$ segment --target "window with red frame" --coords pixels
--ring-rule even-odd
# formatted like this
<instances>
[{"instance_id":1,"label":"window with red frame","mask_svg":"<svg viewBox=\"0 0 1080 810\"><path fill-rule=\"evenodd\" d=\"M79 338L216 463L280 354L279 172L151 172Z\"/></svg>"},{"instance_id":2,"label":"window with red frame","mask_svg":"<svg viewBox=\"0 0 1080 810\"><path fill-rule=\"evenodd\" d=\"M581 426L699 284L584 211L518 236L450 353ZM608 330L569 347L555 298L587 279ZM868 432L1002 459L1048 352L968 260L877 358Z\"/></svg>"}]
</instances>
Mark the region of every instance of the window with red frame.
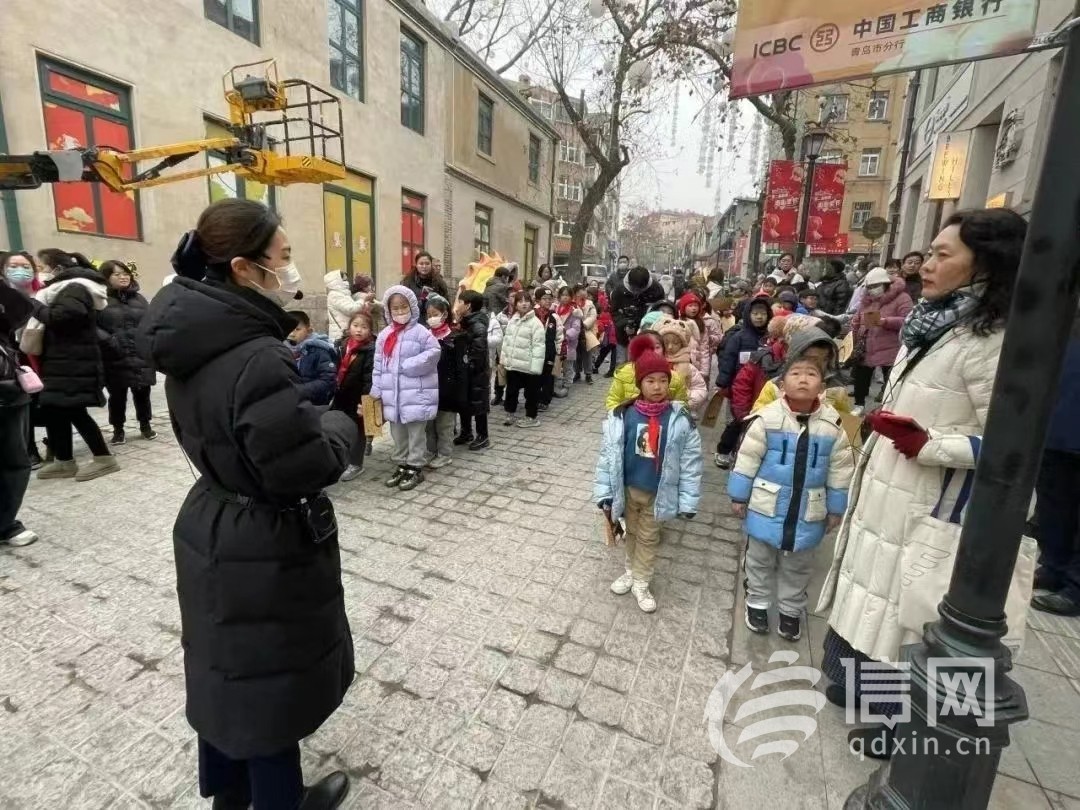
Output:
<instances>
[{"instance_id":1,"label":"window with red frame","mask_svg":"<svg viewBox=\"0 0 1080 810\"><path fill-rule=\"evenodd\" d=\"M416 255L425 249L424 228L426 197L411 192L403 191L401 219L402 227L402 272L407 273L413 266Z\"/></svg>"},{"instance_id":2,"label":"window with red frame","mask_svg":"<svg viewBox=\"0 0 1080 810\"><path fill-rule=\"evenodd\" d=\"M42 59L39 64L43 111L48 149L59 150L105 145L122 151L133 147L130 89L66 65ZM142 238L137 192L123 193L113 192L101 183L61 183L52 185L57 226L58 230L134 240ZM124 176L131 177L130 167Z\"/></svg>"}]
</instances>

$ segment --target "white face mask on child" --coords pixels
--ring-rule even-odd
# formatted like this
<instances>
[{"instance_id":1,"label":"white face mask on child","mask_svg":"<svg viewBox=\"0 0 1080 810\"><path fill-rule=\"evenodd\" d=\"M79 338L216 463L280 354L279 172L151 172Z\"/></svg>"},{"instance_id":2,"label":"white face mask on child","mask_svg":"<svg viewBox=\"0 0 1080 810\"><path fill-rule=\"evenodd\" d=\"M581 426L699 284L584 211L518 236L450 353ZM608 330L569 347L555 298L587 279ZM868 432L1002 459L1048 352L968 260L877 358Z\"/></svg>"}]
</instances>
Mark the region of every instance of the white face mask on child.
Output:
<instances>
[{"instance_id":1,"label":"white face mask on child","mask_svg":"<svg viewBox=\"0 0 1080 810\"><path fill-rule=\"evenodd\" d=\"M445 316L432 316L427 318L427 323L430 329L434 329L439 327L443 324L445 320Z\"/></svg>"},{"instance_id":2,"label":"white face mask on child","mask_svg":"<svg viewBox=\"0 0 1080 810\"><path fill-rule=\"evenodd\" d=\"M409 323L411 319L411 315L407 313L403 313L399 314L392 314L392 320L396 323L404 325Z\"/></svg>"}]
</instances>

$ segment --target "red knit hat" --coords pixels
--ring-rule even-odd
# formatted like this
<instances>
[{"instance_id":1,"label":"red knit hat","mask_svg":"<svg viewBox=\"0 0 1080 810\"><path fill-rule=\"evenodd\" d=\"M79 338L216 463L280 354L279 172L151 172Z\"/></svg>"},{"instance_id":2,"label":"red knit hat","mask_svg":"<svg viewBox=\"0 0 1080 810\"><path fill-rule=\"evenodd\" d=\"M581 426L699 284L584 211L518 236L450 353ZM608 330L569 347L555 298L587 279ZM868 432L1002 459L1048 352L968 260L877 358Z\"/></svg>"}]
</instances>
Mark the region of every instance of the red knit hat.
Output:
<instances>
[{"instance_id":1,"label":"red knit hat","mask_svg":"<svg viewBox=\"0 0 1080 810\"><path fill-rule=\"evenodd\" d=\"M639 389L643 379L650 374L662 373L671 378L671 366L664 356L651 348L642 354L634 362L635 379Z\"/></svg>"},{"instance_id":2,"label":"red knit hat","mask_svg":"<svg viewBox=\"0 0 1080 810\"><path fill-rule=\"evenodd\" d=\"M697 304L699 309L699 315L701 314L702 304L701 298L693 292L687 292L677 300L677 310L680 317L685 317L685 311L688 306L692 304Z\"/></svg>"},{"instance_id":3,"label":"red knit hat","mask_svg":"<svg viewBox=\"0 0 1080 810\"><path fill-rule=\"evenodd\" d=\"M655 338L649 335L639 334L629 341L628 348L628 354L630 362L635 363L641 355L649 351L656 351L656 342Z\"/></svg>"}]
</instances>

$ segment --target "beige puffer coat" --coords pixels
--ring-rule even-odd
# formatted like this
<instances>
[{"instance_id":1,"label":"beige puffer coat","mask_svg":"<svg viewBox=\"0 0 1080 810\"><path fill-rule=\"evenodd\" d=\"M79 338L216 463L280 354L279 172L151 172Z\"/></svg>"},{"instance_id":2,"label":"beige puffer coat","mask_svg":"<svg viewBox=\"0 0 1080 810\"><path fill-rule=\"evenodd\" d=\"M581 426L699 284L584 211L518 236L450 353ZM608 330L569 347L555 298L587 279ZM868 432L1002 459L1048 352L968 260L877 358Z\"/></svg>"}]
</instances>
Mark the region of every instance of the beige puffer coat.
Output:
<instances>
[{"instance_id":1,"label":"beige puffer coat","mask_svg":"<svg viewBox=\"0 0 1080 810\"><path fill-rule=\"evenodd\" d=\"M902 550L916 531L959 534L965 504L964 483L971 485L966 472L974 469L987 415L1003 337L1003 330L981 338L961 326L944 335L900 383L909 356L902 346L881 408L915 419L931 436L917 458L909 461L885 438L874 433L865 445L852 482L848 507L836 541L833 561L816 610L831 609L829 625L856 649L877 660L898 660L900 647L921 638L922 627L902 627L899 618Z\"/></svg>"}]
</instances>

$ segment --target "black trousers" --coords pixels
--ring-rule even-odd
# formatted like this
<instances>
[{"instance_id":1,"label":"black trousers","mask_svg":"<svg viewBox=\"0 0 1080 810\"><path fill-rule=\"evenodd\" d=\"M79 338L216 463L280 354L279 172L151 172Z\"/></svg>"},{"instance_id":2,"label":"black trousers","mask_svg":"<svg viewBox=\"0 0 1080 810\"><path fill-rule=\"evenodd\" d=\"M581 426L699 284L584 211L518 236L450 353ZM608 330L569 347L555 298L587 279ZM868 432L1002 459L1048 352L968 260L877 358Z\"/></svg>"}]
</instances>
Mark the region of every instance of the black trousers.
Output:
<instances>
[{"instance_id":1,"label":"black trousers","mask_svg":"<svg viewBox=\"0 0 1080 810\"><path fill-rule=\"evenodd\" d=\"M73 446L72 429L76 429L95 457L111 455L98 426L85 407L71 407L43 406L42 410L46 425L46 431L50 447L57 461L69 461L73 459Z\"/></svg>"},{"instance_id":2,"label":"black trousers","mask_svg":"<svg viewBox=\"0 0 1080 810\"><path fill-rule=\"evenodd\" d=\"M594 373L599 373L600 368L603 364L604 360L610 355L611 358L609 371L613 373L616 367L617 359L615 345L609 343L604 345L599 348L596 360L594 364Z\"/></svg>"},{"instance_id":3,"label":"black trousers","mask_svg":"<svg viewBox=\"0 0 1080 810\"><path fill-rule=\"evenodd\" d=\"M728 454L733 453L737 449L743 433L745 423L741 420L733 419L724 429L716 447L717 453L724 454Z\"/></svg>"},{"instance_id":4,"label":"black trousers","mask_svg":"<svg viewBox=\"0 0 1080 810\"><path fill-rule=\"evenodd\" d=\"M474 435L478 438L488 438L488 413L475 414L477 415L460 414L462 435ZM473 432L473 425L475 422L475 435Z\"/></svg>"},{"instance_id":5,"label":"black trousers","mask_svg":"<svg viewBox=\"0 0 1080 810\"><path fill-rule=\"evenodd\" d=\"M872 381L875 367L856 365L852 369L854 388L854 395L855 405L861 407L865 405ZM883 377L883 387L887 385L892 366L881 366Z\"/></svg>"},{"instance_id":6,"label":"black trousers","mask_svg":"<svg viewBox=\"0 0 1080 810\"><path fill-rule=\"evenodd\" d=\"M116 430L123 430L126 419L126 412L129 387L125 386L117 386L109 385L107 389L108 393L108 402L109 422ZM150 393L150 386L131 387L130 389L134 403L136 419L141 427L149 424L152 417Z\"/></svg>"},{"instance_id":7,"label":"black trousers","mask_svg":"<svg viewBox=\"0 0 1080 810\"><path fill-rule=\"evenodd\" d=\"M539 376L539 402L550 406L554 396L554 363L549 363L545 362L542 373Z\"/></svg>"},{"instance_id":8,"label":"black trousers","mask_svg":"<svg viewBox=\"0 0 1080 810\"><path fill-rule=\"evenodd\" d=\"M200 737L198 743L199 784L200 794L205 798L219 796L237 804L251 804L255 810L296 810L302 801L304 790L298 743L275 755L258 757L245 760L233 760Z\"/></svg>"},{"instance_id":9,"label":"black trousers","mask_svg":"<svg viewBox=\"0 0 1080 810\"><path fill-rule=\"evenodd\" d=\"M504 406L507 413L512 415L517 411L519 392L524 391L525 409L526 416L530 418L536 418L538 413L541 376L517 371L507 370L506 375L507 381L505 395Z\"/></svg>"},{"instance_id":10,"label":"black trousers","mask_svg":"<svg viewBox=\"0 0 1080 810\"><path fill-rule=\"evenodd\" d=\"M13 407L0 407L0 539L6 539L25 529L17 518L29 481L31 469L29 456L27 451L26 434L30 409L28 405Z\"/></svg>"},{"instance_id":11,"label":"black trousers","mask_svg":"<svg viewBox=\"0 0 1080 810\"><path fill-rule=\"evenodd\" d=\"M1044 452L1037 482L1037 507L1038 521L1037 538L1040 550L1039 575L1047 584L1075 602L1080 603L1080 455L1048 449Z\"/></svg>"}]
</instances>

